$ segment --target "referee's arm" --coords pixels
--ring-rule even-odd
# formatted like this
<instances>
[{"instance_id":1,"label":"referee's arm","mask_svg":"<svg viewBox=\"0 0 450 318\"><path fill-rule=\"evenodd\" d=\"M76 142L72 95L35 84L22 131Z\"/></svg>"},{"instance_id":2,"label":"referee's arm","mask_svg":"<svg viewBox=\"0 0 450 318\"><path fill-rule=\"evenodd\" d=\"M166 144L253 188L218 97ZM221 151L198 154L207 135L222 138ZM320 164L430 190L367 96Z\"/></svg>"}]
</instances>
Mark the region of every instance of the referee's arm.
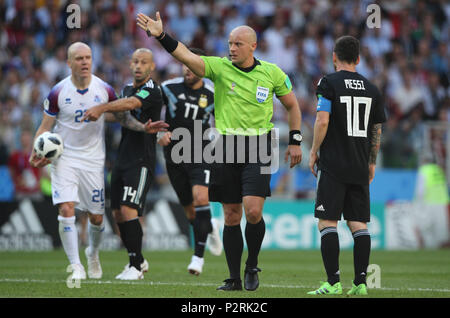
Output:
<instances>
[{"instance_id":1,"label":"referee's arm","mask_svg":"<svg viewBox=\"0 0 450 318\"><path fill-rule=\"evenodd\" d=\"M168 52L176 59L185 65L196 75L201 78L205 76L205 64L202 58L198 55L192 52L182 43L171 38L169 35L164 32L161 18L159 12L156 12L156 21L144 14L139 13L137 17L137 23L139 27L146 31L148 35L154 36Z\"/></svg>"},{"instance_id":2,"label":"referee's arm","mask_svg":"<svg viewBox=\"0 0 450 318\"><path fill-rule=\"evenodd\" d=\"M302 122L301 114L298 102L295 95L292 91L287 94L278 98L286 109L288 114L289 131L296 130L301 130L301 120ZM285 162L287 162L290 156L290 169L296 165L301 162L302 156L302 151L300 145L289 145L287 150L285 154Z\"/></svg>"}]
</instances>

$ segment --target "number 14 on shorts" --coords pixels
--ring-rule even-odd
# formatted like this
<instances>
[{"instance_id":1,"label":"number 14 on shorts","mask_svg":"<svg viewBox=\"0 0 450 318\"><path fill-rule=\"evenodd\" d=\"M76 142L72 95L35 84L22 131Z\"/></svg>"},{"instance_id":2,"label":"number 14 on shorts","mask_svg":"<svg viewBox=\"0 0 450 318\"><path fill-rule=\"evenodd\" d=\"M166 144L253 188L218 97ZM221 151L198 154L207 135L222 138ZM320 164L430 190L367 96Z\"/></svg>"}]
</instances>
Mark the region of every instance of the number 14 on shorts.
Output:
<instances>
[{"instance_id":1,"label":"number 14 on shorts","mask_svg":"<svg viewBox=\"0 0 450 318\"><path fill-rule=\"evenodd\" d=\"M124 186L123 196L122 201L127 201L127 197L130 197L130 202L134 202L136 197L137 191L138 190L133 190L131 186Z\"/></svg>"}]
</instances>

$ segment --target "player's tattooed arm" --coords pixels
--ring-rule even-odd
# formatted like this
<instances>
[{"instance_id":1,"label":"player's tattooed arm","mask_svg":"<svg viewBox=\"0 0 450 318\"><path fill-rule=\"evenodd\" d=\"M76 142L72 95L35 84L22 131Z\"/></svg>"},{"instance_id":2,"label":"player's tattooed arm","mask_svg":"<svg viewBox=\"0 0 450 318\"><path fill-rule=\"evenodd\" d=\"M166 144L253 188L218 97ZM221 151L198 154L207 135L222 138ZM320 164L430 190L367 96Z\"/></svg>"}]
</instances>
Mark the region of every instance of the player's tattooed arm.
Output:
<instances>
[{"instance_id":1,"label":"player's tattooed arm","mask_svg":"<svg viewBox=\"0 0 450 318\"><path fill-rule=\"evenodd\" d=\"M137 120L135 117L133 117L129 111L125 111L127 112L115 112L113 113L117 121L124 127L134 131L143 132L145 131L145 125Z\"/></svg>"},{"instance_id":2,"label":"player's tattooed arm","mask_svg":"<svg viewBox=\"0 0 450 318\"><path fill-rule=\"evenodd\" d=\"M153 122L150 118L146 123L142 123L135 118L129 111L124 112L117 112L113 113L117 121L124 127L134 131L143 132L150 134L154 134L160 132L166 132L169 125L163 121L155 121Z\"/></svg>"},{"instance_id":3,"label":"player's tattooed arm","mask_svg":"<svg viewBox=\"0 0 450 318\"><path fill-rule=\"evenodd\" d=\"M381 130L382 124L381 123L373 125L371 133L371 145L369 157L369 164L376 164L376 161L378 153L380 147L380 143L382 128Z\"/></svg>"}]
</instances>

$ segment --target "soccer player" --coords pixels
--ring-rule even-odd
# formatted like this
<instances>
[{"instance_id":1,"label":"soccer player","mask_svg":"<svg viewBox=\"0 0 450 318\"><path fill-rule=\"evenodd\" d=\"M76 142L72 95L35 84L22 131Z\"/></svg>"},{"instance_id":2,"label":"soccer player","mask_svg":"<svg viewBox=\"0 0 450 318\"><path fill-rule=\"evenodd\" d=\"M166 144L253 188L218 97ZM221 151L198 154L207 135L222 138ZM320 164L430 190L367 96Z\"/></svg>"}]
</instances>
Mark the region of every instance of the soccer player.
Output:
<instances>
[{"instance_id":1,"label":"soccer player","mask_svg":"<svg viewBox=\"0 0 450 318\"><path fill-rule=\"evenodd\" d=\"M298 103L287 75L276 65L255 59L253 54L257 46L255 30L247 26L241 26L232 30L229 36L229 47L230 59L208 56L198 56L187 49L185 45L177 41L164 32L159 12L154 20L143 14L138 14L137 20L138 26L157 39L164 48L175 58L187 66L196 76L210 78L215 83L215 125L221 136L217 141L224 140L222 150L217 143L215 149L226 158L226 151L235 156L233 163L220 164L216 162L211 172L211 182L209 188L209 200L221 202L224 210L225 222L223 233L223 244L230 275L218 289L226 291L242 290L240 267L243 250L243 239L240 224L244 207L246 219L245 236L248 248L248 256L245 269L244 286L245 290L256 290L259 285L258 274L261 270L257 267L260 249L265 233L265 225L262 213L265 198L270 195L270 173L261 173L271 165L260 158L255 162L249 158L260 151L249 151L255 139L259 140L258 147L271 149L271 131L273 127L271 120L273 113L273 93L278 97L287 110L290 130L290 142L284 160L291 159L291 168L300 162L302 154L300 146L301 138L300 130L301 122L301 115ZM238 149L235 140L243 136L247 146ZM236 156L245 155L244 163L237 163Z\"/></svg>"},{"instance_id":2,"label":"soccer player","mask_svg":"<svg viewBox=\"0 0 450 318\"><path fill-rule=\"evenodd\" d=\"M142 254L142 241L143 233L139 218L143 213L146 196L155 173L156 155L156 134L148 134L144 132L137 132L123 127L118 152L118 158L112 171L111 184L111 207L120 231L120 235L129 256L129 262L124 269L116 278L122 280L137 280L142 279L149 266ZM153 120L159 119L163 101L160 86L151 79L151 74L155 67L152 51L145 48L139 48L132 54L130 66L133 76L133 82L124 87L120 99L93 107L86 112L85 117L90 120L96 120L105 112L117 112L130 111L133 117L143 123ZM168 125L160 121L154 121L154 132L165 131Z\"/></svg>"},{"instance_id":3,"label":"soccer player","mask_svg":"<svg viewBox=\"0 0 450 318\"><path fill-rule=\"evenodd\" d=\"M88 228L89 244L85 251L88 262L88 274L89 278L101 279L102 275L102 270L99 259L99 249L104 229L103 217L104 213L104 161L105 157L104 140L104 115L96 122L84 120L82 115L93 105L115 100L116 95L112 87L91 73L92 55L90 47L82 42L77 42L70 45L67 52L68 56L68 64L71 69L71 75L67 77L54 86L45 100L43 118L35 137L46 131L50 131L56 122L54 132L61 136L64 142L64 150L62 156L52 163L51 170L52 198L54 204L58 206L59 232L63 247L71 265L72 273L72 279L86 279L86 272L80 261L78 247L78 234L75 222L75 208L88 212L89 220ZM130 116L124 116L124 113L118 113L117 117L122 124L134 129L145 131L147 127L136 121ZM30 164L35 167L42 167L50 163L48 159L37 156L33 150L30 157Z\"/></svg>"},{"instance_id":4,"label":"soccer player","mask_svg":"<svg viewBox=\"0 0 450 318\"><path fill-rule=\"evenodd\" d=\"M365 78L356 72L356 66L359 62L359 41L351 36L344 36L336 40L333 55L333 61L336 72L325 76L319 81L316 94L318 98L317 114L314 129L314 135L309 164L310 170L318 179L317 196L315 206L315 217L319 219L318 226L321 236L321 250L323 261L328 279L316 290L307 294L342 294L339 272L339 244L337 225L342 213L354 238L354 267L355 275L352 289L347 293L353 295L367 295L366 279L371 243L370 235L366 226L370 219L370 208L369 185L374 179L377 155L380 145L381 125L385 120L384 108L379 90ZM320 149L320 161L317 153Z\"/></svg>"},{"instance_id":5,"label":"soccer player","mask_svg":"<svg viewBox=\"0 0 450 318\"><path fill-rule=\"evenodd\" d=\"M170 132L166 132L159 138L158 143L163 146L167 173L174 189L190 223L193 227L195 248L193 255L187 269L193 275L201 274L204 263L204 252L207 239L212 254L219 256L222 251L222 243L220 238L218 225L216 220L211 218L211 214L208 197L208 188L210 177L210 165L203 162L194 164L194 151L203 153L205 141L201 140L202 144L197 149L191 141L191 155L190 162L174 163L171 154L173 148L178 142L171 139L172 131L177 128L186 128L193 137L195 131L194 126L195 121L201 128L200 139L210 126L209 121L214 108L214 88L193 73L183 64L183 76L166 81L162 83L164 101L167 106L164 121L170 125ZM205 55L200 49L190 49L194 54Z\"/></svg>"}]
</instances>

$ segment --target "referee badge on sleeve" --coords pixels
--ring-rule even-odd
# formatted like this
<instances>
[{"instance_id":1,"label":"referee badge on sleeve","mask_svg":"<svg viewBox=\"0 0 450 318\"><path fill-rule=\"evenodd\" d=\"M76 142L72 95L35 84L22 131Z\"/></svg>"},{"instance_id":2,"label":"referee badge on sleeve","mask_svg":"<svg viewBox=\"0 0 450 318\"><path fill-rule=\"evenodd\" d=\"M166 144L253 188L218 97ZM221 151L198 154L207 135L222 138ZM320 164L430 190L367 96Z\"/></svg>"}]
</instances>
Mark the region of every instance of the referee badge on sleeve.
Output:
<instances>
[{"instance_id":1,"label":"referee badge on sleeve","mask_svg":"<svg viewBox=\"0 0 450 318\"><path fill-rule=\"evenodd\" d=\"M258 86L257 87L256 94L256 98L259 103L265 102L267 99L269 95L269 89L264 87Z\"/></svg>"}]
</instances>

